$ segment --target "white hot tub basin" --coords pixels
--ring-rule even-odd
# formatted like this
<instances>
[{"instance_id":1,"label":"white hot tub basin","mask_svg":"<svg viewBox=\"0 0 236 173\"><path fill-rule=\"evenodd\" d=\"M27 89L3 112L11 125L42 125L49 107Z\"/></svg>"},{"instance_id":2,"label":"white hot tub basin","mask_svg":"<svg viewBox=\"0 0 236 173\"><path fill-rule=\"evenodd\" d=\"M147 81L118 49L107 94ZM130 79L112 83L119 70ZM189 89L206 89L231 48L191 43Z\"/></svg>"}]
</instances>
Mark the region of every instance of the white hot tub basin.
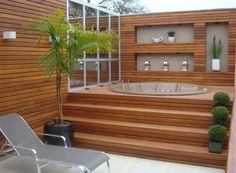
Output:
<instances>
[{"instance_id":1,"label":"white hot tub basin","mask_svg":"<svg viewBox=\"0 0 236 173\"><path fill-rule=\"evenodd\" d=\"M110 88L111 91L116 92L129 94L148 95L186 95L201 94L209 92L209 89L203 86L194 84L173 83L166 83L162 82L164 83L120 83L116 84L111 87Z\"/></svg>"}]
</instances>

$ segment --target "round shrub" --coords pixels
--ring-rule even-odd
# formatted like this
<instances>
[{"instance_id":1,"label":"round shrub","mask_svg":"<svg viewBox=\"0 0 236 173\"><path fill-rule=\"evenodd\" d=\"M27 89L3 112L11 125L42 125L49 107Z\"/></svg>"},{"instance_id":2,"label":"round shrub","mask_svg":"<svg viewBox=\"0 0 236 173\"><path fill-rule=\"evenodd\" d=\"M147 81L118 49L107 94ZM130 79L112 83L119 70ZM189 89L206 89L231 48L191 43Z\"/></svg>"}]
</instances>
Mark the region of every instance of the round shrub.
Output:
<instances>
[{"instance_id":1,"label":"round shrub","mask_svg":"<svg viewBox=\"0 0 236 173\"><path fill-rule=\"evenodd\" d=\"M223 106L216 106L218 107L214 107L212 111L212 118L213 122L220 124L225 125L225 124L227 121L229 117L229 112L227 108Z\"/></svg>"},{"instance_id":2,"label":"round shrub","mask_svg":"<svg viewBox=\"0 0 236 173\"><path fill-rule=\"evenodd\" d=\"M215 92L213 99L214 103L214 107L217 106L227 106L230 100L229 94L224 92L217 92L216 94Z\"/></svg>"},{"instance_id":3,"label":"round shrub","mask_svg":"<svg viewBox=\"0 0 236 173\"><path fill-rule=\"evenodd\" d=\"M223 142L225 139L227 135L227 128L221 125L214 125L210 127L208 132L209 136L209 139L212 141L219 142Z\"/></svg>"}]
</instances>

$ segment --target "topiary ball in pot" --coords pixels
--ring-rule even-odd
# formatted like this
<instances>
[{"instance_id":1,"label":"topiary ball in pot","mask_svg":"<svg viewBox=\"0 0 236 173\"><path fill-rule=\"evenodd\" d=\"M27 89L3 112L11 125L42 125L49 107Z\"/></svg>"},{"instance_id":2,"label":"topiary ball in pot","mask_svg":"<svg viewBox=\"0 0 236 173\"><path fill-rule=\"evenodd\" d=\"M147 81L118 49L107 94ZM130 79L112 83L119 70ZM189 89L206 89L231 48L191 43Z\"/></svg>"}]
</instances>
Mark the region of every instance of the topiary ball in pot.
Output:
<instances>
[{"instance_id":1,"label":"topiary ball in pot","mask_svg":"<svg viewBox=\"0 0 236 173\"><path fill-rule=\"evenodd\" d=\"M213 99L214 103L214 107L219 106L227 106L230 100L229 94L224 92L217 92L216 94L215 92Z\"/></svg>"},{"instance_id":2,"label":"topiary ball in pot","mask_svg":"<svg viewBox=\"0 0 236 173\"><path fill-rule=\"evenodd\" d=\"M209 152L218 153L222 153L223 151L224 145L224 141L227 135L227 128L221 125L214 125L210 127L208 132L209 138Z\"/></svg>"},{"instance_id":3,"label":"topiary ball in pot","mask_svg":"<svg viewBox=\"0 0 236 173\"><path fill-rule=\"evenodd\" d=\"M220 124L225 126L228 120L229 116L229 112L227 108L223 106L216 106L218 107L214 107L212 111L212 119L215 125L216 124Z\"/></svg>"}]
</instances>

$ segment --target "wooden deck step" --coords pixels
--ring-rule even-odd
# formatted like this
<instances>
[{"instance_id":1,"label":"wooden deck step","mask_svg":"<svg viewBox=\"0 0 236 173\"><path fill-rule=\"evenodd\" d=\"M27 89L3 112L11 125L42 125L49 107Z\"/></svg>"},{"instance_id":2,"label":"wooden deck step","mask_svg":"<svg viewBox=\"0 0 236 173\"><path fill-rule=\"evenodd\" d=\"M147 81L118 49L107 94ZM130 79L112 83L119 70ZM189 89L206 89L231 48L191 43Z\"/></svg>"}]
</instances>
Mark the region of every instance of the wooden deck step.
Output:
<instances>
[{"instance_id":1,"label":"wooden deck step","mask_svg":"<svg viewBox=\"0 0 236 173\"><path fill-rule=\"evenodd\" d=\"M209 112L183 111L185 110L169 110L154 108L148 108L121 106L102 105L94 104L69 103L68 103L63 105L64 110L64 114L68 116L73 116L77 117L78 114L80 117L91 118L104 119L121 121L130 122L137 122L153 124L164 125L169 125L187 127L205 128L206 130L211 124L211 113Z\"/></svg>"},{"instance_id":2,"label":"wooden deck step","mask_svg":"<svg viewBox=\"0 0 236 173\"><path fill-rule=\"evenodd\" d=\"M75 131L95 134L102 135L107 135L119 137L127 137L135 139L139 139L151 141L164 142L184 144L192 145L197 146L208 146L208 130L199 128L182 127L172 126L160 125L141 123L128 122L109 120L103 120L87 118L75 117L66 116L66 120L72 121L75 127Z\"/></svg>"},{"instance_id":3,"label":"wooden deck step","mask_svg":"<svg viewBox=\"0 0 236 173\"><path fill-rule=\"evenodd\" d=\"M192 146L179 144L173 144L161 142L148 141L144 141L139 139L124 138L111 136L92 134L84 133L80 133L76 132L75 135L75 145L81 147L87 148L91 148L108 152L113 152L123 154L127 154L142 157L153 158L158 160L162 160L176 162L194 164L199 165L210 166L220 168L224 168L226 163L227 149L221 154L217 154L209 153L207 147Z\"/></svg>"},{"instance_id":4,"label":"wooden deck step","mask_svg":"<svg viewBox=\"0 0 236 173\"><path fill-rule=\"evenodd\" d=\"M69 93L69 98L68 102L71 103L79 103L107 105L118 106L127 106L137 108L154 108L170 110L181 110L188 111L207 112L211 111L213 102L211 101L213 100L201 100L192 98L188 98L179 96L174 98L162 97L141 96L133 95L114 95L102 94L80 93Z\"/></svg>"},{"instance_id":5,"label":"wooden deck step","mask_svg":"<svg viewBox=\"0 0 236 173\"><path fill-rule=\"evenodd\" d=\"M212 117L211 113L212 107L212 98L203 99L205 97L174 97L176 98L162 97L140 96L131 95L88 93L69 93L69 97L68 101L63 107L65 118L71 121L75 124L76 135L75 136L75 144L81 147L93 148L95 149L124 154L128 154L140 157L145 157L176 162L186 163L224 168L226 162L227 148L227 140L225 143L225 150L223 154L216 154L208 153L208 129L212 123Z\"/></svg>"}]
</instances>

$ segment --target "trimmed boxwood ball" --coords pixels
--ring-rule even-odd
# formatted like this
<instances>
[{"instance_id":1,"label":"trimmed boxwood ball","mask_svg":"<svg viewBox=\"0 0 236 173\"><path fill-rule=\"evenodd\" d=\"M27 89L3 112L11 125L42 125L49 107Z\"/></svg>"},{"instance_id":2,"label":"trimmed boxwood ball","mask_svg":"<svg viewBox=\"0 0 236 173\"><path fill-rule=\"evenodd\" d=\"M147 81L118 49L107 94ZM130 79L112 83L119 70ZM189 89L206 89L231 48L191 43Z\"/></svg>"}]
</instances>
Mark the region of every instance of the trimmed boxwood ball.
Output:
<instances>
[{"instance_id":1,"label":"trimmed boxwood ball","mask_svg":"<svg viewBox=\"0 0 236 173\"><path fill-rule=\"evenodd\" d=\"M212 119L214 123L225 125L228 120L229 116L229 112L227 108L223 106L216 106L218 107L214 107L212 111Z\"/></svg>"},{"instance_id":2,"label":"trimmed boxwood ball","mask_svg":"<svg viewBox=\"0 0 236 173\"><path fill-rule=\"evenodd\" d=\"M214 107L219 106L227 106L230 100L229 94L224 92L217 92L216 94L215 92L213 99L214 103Z\"/></svg>"},{"instance_id":3,"label":"trimmed boxwood ball","mask_svg":"<svg viewBox=\"0 0 236 173\"><path fill-rule=\"evenodd\" d=\"M227 135L227 128L221 125L213 125L209 128L208 135L209 133L209 138L211 141L220 142L224 142L225 139Z\"/></svg>"}]
</instances>

